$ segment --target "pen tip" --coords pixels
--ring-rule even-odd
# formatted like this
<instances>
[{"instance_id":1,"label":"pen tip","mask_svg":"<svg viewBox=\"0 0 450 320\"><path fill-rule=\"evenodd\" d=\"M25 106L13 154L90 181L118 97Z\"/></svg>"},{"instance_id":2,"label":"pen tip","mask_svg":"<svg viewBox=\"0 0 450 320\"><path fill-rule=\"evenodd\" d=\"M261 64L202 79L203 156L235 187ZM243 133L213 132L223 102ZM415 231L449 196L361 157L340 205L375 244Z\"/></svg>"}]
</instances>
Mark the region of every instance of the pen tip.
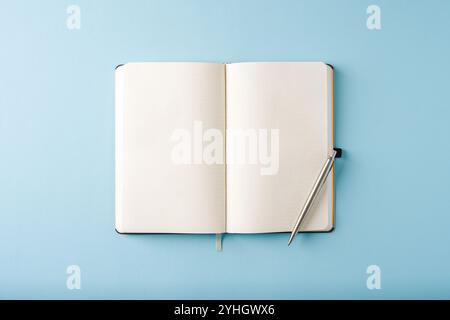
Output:
<instances>
[{"instance_id":1,"label":"pen tip","mask_svg":"<svg viewBox=\"0 0 450 320\"><path fill-rule=\"evenodd\" d=\"M291 236L288 241L288 246L290 246L294 238L292 235Z\"/></svg>"}]
</instances>

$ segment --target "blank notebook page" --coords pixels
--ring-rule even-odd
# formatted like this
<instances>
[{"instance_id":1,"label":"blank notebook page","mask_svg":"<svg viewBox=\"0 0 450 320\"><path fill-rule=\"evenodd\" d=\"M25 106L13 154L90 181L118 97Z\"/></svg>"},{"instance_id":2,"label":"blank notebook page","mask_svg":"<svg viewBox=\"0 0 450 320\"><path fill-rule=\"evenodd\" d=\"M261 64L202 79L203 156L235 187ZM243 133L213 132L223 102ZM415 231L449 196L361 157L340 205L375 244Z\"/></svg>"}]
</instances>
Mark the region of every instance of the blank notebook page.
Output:
<instances>
[{"instance_id":1,"label":"blank notebook page","mask_svg":"<svg viewBox=\"0 0 450 320\"><path fill-rule=\"evenodd\" d=\"M278 232L290 231L298 215L321 168L333 146L333 132L332 69L327 64L316 62L269 62L267 63L242 63L230 64L226 66L227 86L227 128L279 129L279 171L273 175L261 175L260 165L244 164L227 164L227 232L245 233ZM333 174L331 174L313 208L307 217L301 231L330 231L333 227Z\"/></svg>"},{"instance_id":2,"label":"blank notebook page","mask_svg":"<svg viewBox=\"0 0 450 320\"><path fill-rule=\"evenodd\" d=\"M205 128L216 128L224 132L225 118L225 68L223 64L200 63L130 63L116 69L116 228L118 232L129 233L219 233L225 231L225 165L200 165L194 164L176 165L171 158L174 144L171 139L175 129L192 130L194 121L201 120Z\"/></svg>"}]
</instances>

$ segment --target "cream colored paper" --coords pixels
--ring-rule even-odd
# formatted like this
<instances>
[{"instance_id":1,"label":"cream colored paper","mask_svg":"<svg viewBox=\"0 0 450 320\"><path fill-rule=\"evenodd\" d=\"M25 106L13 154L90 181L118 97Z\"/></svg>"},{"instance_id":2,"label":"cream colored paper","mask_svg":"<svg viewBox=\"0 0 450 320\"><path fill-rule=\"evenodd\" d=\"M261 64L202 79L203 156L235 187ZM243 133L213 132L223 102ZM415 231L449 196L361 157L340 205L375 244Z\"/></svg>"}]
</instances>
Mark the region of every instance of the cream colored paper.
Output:
<instances>
[{"instance_id":1,"label":"cream colored paper","mask_svg":"<svg viewBox=\"0 0 450 320\"><path fill-rule=\"evenodd\" d=\"M261 175L260 165L227 165L227 232L236 233L255 233L291 231L294 223L322 166L333 146L332 105L332 69L324 63L312 62L272 62L268 63L240 63L227 65L227 129L239 128L256 129L279 129L279 172L274 175ZM321 193L317 204L306 219L301 231L329 231L333 226L333 175L331 174Z\"/></svg>"},{"instance_id":2,"label":"cream colored paper","mask_svg":"<svg viewBox=\"0 0 450 320\"><path fill-rule=\"evenodd\" d=\"M205 128L216 128L224 131L225 117L225 70L223 64L198 63L130 63L117 68L116 73L116 228L118 232L129 233L221 233L225 231L225 166L196 164L184 165L174 164L171 157L174 144L171 138L175 129L192 130L194 120L202 120Z\"/></svg>"},{"instance_id":3,"label":"cream colored paper","mask_svg":"<svg viewBox=\"0 0 450 320\"><path fill-rule=\"evenodd\" d=\"M130 63L116 69L116 230L123 233L253 233L290 231L320 169L333 145L332 92L332 69L323 63L287 62L240 63L227 65L207 63ZM246 164L210 165L204 164L176 165L171 158L174 144L170 137L177 128L192 131L194 121L202 121L204 129L217 128L225 134L225 122L228 129L279 130L279 169L275 175L261 175L261 164ZM305 223L301 231L330 231L333 226L333 175L330 176L315 206Z\"/></svg>"}]
</instances>

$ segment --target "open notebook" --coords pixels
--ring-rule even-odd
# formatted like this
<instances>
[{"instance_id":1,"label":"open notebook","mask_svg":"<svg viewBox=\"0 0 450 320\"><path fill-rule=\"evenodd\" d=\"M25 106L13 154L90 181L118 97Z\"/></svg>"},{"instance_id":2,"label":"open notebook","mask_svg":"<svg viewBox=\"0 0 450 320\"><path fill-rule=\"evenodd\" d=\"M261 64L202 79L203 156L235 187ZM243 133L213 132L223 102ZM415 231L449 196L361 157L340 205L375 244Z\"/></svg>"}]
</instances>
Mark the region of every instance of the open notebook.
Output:
<instances>
[{"instance_id":1,"label":"open notebook","mask_svg":"<svg viewBox=\"0 0 450 320\"><path fill-rule=\"evenodd\" d=\"M116 230L120 233L247 233L290 232L294 223L323 164L333 147L333 68L322 62L261 62L232 64L151 62L147 63L129 63L118 67L115 73L116 111L115 196ZM332 174L323 188L315 205L299 231L331 231L334 225L334 175ZM245 150L246 154L240 154L237 150ZM235 145L246 146L240 149Z\"/></svg>"}]
</instances>

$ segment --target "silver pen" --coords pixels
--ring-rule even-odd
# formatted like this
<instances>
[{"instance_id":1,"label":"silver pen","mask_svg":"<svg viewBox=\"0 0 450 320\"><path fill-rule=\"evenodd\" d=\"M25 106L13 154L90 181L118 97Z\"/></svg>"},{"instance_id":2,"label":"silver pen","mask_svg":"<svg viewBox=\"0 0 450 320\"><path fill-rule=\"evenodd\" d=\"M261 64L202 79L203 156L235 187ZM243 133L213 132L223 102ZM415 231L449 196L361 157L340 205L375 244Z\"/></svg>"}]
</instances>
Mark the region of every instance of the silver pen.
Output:
<instances>
[{"instance_id":1,"label":"silver pen","mask_svg":"<svg viewBox=\"0 0 450 320\"><path fill-rule=\"evenodd\" d=\"M301 225L312 206L314 202L326 180L333 166L337 153L337 152L334 148L331 156L328 157L320 172L320 173L314 184L312 189L309 194L307 199L300 213L294 226L288 242L288 246L292 243L296 236Z\"/></svg>"}]
</instances>

